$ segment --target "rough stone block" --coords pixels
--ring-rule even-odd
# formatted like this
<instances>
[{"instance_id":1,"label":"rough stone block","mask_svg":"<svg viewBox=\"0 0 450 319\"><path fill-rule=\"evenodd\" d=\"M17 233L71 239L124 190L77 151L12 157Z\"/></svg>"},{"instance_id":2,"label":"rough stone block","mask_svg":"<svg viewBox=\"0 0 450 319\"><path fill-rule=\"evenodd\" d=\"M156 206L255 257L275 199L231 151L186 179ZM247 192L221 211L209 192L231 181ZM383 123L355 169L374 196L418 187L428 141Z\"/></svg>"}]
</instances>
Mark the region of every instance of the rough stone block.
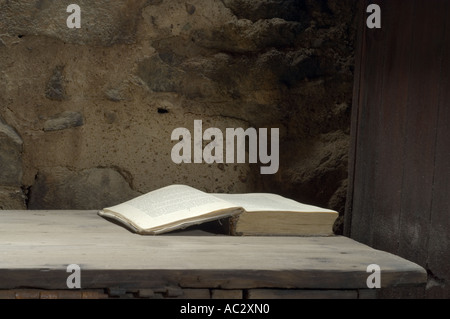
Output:
<instances>
[{"instance_id":1,"label":"rough stone block","mask_svg":"<svg viewBox=\"0 0 450 319\"><path fill-rule=\"evenodd\" d=\"M229 8L238 17L242 19L248 19L254 22L263 19L280 18L289 21L297 21L304 20L307 18L305 1L289 0L223 0L224 5Z\"/></svg>"},{"instance_id":2,"label":"rough stone block","mask_svg":"<svg viewBox=\"0 0 450 319\"><path fill-rule=\"evenodd\" d=\"M34 0L32 1L0 1L0 29L11 35L42 35L56 38L68 43L108 46L119 43L134 43L137 24L142 8L147 4L147 0L136 0L102 1L79 0L75 3L81 7L81 28L75 31L67 27L66 21L71 13L67 13L67 7L71 2L63 1Z\"/></svg>"},{"instance_id":3,"label":"rough stone block","mask_svg":"<svg viewBox=\"0 0 450 319\"><path fill-rule=\"evenodd\" d=\"M63 74L64 66L57 66L54 70L52 75L47 85L46 89L45 94L48 99L53 100L61 101L65 99L66 99L66 95L64 87L64 78Z\"/></svg>"},{"instance_id":4,"label":"rough stone block","mask_svg":"<svg viewBox=\"0 0 450 319\"><path fill-rule=\"evenodd\" d=\"M22 149L23 141L16 131L5 123L0 118L0 185L7 186L17 186L21 185L22 173Z\"/></svg>"},{"instance_id":5,"label":"rough stone block","mask_svg":"<svg viewBox=\"0 0 450 319\"><path fill-rule=\"evenodd\" d=\"M22 210L26 209L26 197L23 192L21 188L15 187L0 187L0 210Z\"/></svg>"},{"instance_id":6,"label":"rough stone block","mask_svg":"<svg viewBox=\"0 0 450 319\"><path fill-rule=\"evenodd\" d=\"M62 113L61 113L54 116L50 119L45 122L44 127L44 131L57 131L76 127L84 125L84 120L82 114L78 112L67 111Z\"/></svg>"},{"instance_id":7,"label":"rough stone block","mask_svg":"<svg viewBox=\"0 0 450 319\"><path fill-rule=\"evenodd\" d=\"M101 209L110 206L115 205L140 195L140 193L133 191L125 178L117 170L110 168L96 168L79 171L71 171L65 168L55 168L41 171L38 175L35 183L31 188L28 208L33 209Z\"/></svg>"}]
</instances>

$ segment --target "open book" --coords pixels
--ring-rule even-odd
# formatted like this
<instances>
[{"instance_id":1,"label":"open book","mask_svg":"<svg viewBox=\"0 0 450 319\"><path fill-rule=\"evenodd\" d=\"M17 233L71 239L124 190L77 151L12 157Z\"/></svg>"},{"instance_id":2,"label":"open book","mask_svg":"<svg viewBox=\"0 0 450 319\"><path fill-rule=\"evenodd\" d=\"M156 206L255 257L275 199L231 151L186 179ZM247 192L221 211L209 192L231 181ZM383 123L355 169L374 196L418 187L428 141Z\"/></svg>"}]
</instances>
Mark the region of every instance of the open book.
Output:
<instances>
[{"instance_id":1,"label":"open book","mask_svg":"<svg viewBox=\"0 0 450 319\"><path fill-rule=\"evenodd\" d=\"M215 196L235 205L243 208L244 212L230 219L229 231L230 235L281 235L304 236L326 236L333 235L333 225L338 216L338 212L332 210L305 204L274 194L268 193L250 193L246 194L215 194Z\"/></svg>"},{"instance_id":2,"label":"open book","mask_svg":"<svg viewBox=\"0 0 450 319\"><path fill-rule=\"evenodd\" d=\"M242 194L210 194L185 185L172 185L145 194L118 205L103 209L97 213L101 216L113 219L121 223L135 232L141 234L159 234L214 220L230 217L231 223L230 234L235 235L287 234L332 234L332 227L334 220L338 217L338 213L332 210L302 204L275 194L260 193ZM291 226L294 230L282 229Z\"/></svg>"}]
</instances>

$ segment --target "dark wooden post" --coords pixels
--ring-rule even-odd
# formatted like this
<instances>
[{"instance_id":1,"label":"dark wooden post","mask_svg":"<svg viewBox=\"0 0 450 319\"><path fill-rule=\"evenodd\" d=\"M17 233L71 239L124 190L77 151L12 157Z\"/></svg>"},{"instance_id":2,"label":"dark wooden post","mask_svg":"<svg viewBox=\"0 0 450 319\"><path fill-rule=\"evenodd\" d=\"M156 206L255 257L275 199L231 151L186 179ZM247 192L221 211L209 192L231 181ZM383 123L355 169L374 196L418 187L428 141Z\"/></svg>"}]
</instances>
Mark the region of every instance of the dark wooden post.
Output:
<instances>
[{"instance_id":1,"label":"dark wooden post","mask_svg":"<svg viewBox=\"0 0 450 319\"><path fill-rule=\"evenodd\" d=\"M382 1L361 1L359 38L356 59L354 99L353 103L352 148L350 155L350 184L345 216L346 220L344 232L347 236L376 248L392 252L419 264L428 270L430 288L425 291L425 297L450 297L450 87L450 0L386 0ZM375 3L380 6L382 14L382 29L368 29L365 24L366 8L369 3Z\"/></svg>"}]
</instances>

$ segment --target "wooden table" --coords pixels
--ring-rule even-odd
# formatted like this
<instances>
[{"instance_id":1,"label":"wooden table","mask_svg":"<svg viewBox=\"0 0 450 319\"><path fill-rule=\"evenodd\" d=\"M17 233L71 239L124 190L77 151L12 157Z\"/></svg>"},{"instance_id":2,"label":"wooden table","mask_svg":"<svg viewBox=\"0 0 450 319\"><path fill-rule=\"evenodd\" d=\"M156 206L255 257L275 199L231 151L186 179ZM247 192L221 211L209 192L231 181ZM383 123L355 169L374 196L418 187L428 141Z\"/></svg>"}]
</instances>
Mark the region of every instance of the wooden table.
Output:
<instances>
[{"instance_id":1,"label":"wooden table","mask_svg":"<svg viewBox=\"0 0 450 319\"><path fill-rule=\"evenodd\" d=\"M135 234L98 216L95 211L0 211L0 297L12 298L79 297L87 298L112 297L245 298L295 298L328 297L359 298L373 295L374 289L368 289L366 281L370 273L366 272L369 264L376 264L381 267L381 287L396 287L426 284L426 272L422 267L392 254L376 250L345 237L239 237L216 235L199 230L194 230L156 236L143 236ZM76 264L80 266L81 289L69 290L65 281L71 274L66 270L69 264Z\"/></svg>"}]
</instances>

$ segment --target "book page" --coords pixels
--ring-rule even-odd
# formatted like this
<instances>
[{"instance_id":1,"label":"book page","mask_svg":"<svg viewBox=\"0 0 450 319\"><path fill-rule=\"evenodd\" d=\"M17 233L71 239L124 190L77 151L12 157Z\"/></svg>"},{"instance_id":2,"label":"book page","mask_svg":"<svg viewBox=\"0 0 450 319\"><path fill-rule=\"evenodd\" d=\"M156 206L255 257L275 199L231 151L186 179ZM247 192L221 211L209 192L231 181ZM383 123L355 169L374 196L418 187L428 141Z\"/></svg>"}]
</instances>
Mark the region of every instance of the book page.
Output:
<instances>
[{"instance_id":1,"label":"book page","mask_svg":"<svg viewBox=\"0 0 450 319\"><path fill-rule=\"evenodd\" d=\"M157 227L183 220L191 220L196 217L213 212L235 208L234 204L231 204L221 199L191 187L183 185L172 185L151 192L133 199L124 203L104 209L103 213L109 214L113 213L117 216L122 217L133 225L137 226L137 228L148 229Z\"/></svg>"},{"instance_id":2,"label":"book page","mask_svg":"<svg viewBox=\"0 0 450 319\"><path fill-rule=\"evenodd\" d=\"M215 196L233 204L244 208L246 212L269 211L292 212L312 212L337 213L336 211L328 209L305 204L275 194L265 193L250 193L248 194L212 194Z\"/></svg>"}]
</instances>

